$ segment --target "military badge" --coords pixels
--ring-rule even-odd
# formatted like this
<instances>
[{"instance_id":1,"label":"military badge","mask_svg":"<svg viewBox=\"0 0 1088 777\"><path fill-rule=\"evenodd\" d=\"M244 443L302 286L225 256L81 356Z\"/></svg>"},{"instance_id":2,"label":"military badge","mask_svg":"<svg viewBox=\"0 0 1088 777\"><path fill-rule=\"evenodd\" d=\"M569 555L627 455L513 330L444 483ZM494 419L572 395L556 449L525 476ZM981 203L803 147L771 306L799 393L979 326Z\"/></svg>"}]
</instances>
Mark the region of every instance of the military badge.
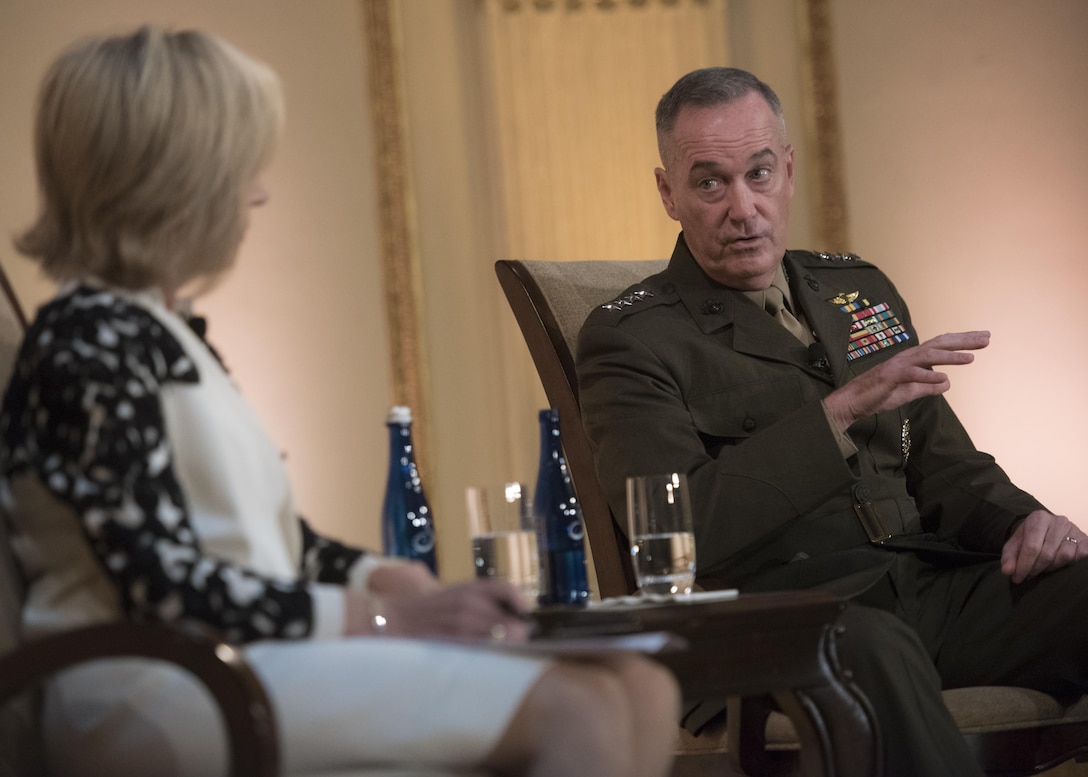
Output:
<instances>
[{"instance_id":1,"label":"military badge","mask_svg":"<svg viewBox=\"0 0 1088 777\"><path fill-rule=\"evenodd\" d=\"M911 448L911 434L910 421L909 418L904 420L901 431L901 448L903 456L903 464L906 465L909 459Z\"/></svg>"},{"instance_id":2,"label":"military badge","mask_svg":"<svg viewBox=\"0 0 1088 777\"><path fill-rule=\"evenodd\" d=\"M826 301L832 304L840 306L856 301L859 295L859 291L853 291L851 292L840 292Z\"/></svg>"}]
</instances>

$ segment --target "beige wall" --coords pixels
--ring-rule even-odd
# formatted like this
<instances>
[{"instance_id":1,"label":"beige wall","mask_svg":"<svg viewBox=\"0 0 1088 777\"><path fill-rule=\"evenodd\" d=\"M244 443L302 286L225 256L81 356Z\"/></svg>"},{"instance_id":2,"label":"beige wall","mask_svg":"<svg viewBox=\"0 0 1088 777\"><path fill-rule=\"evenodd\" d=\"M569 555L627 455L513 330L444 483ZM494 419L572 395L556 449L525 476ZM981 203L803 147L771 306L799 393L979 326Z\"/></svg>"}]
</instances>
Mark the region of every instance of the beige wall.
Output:
<instances>
[{"instance_id":1,"label":"beige wall","mask_svg":"<svg viewBox=\"0 0 1088 777\"><path fill-rule=\"evenodd\" d=\"M1088 495L1083 484L1088 417L1083 409L1088 367L1084 305L1088 290L1088 218L1088 159L1083 128L1088 125L1088 5L1080 0L914 0L908 3L833 0L848 189L854 250L888 269L909 301L922 335L968 329L991 329L993 344L968 368L954 369L950 399L979 447L994 454L1014 479L1052 508L1088 527Z\"/></svg>"},{"instance_id":2,"label":"beige wall","mask_svg":"<svg viewBox=\"0 0 1088 777\"><path fill-rule=\"evenodd\" d=\"M14 253L8 237L31 220L35 204L30 128L34 94L45 67L60 49L79 36L130 28L144 21L201 28L219 34L276 68L283 80L288 108L287 131L266 179L272 201L255 215L237 267L225 284L197 304L211 319L211 336L274 439L285 451L300 510L327 532L373 546L379 542L378 522L386 465L384 417L390 394L384 311L377 259L375 187L360 19L356 0L229 0L94 0L1 0L0 5L0 229L0 262L11 274L26 305L33 307L50 292L32 266Z\"/></svg>"}]
</instances>

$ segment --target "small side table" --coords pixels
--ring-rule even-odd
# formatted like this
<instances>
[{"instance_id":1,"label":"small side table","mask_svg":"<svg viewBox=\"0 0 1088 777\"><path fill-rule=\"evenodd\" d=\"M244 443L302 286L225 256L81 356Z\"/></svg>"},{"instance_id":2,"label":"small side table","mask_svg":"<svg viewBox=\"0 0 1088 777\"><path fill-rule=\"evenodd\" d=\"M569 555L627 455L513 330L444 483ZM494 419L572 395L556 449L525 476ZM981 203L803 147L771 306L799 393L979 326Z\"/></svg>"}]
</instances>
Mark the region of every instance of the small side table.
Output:
<instances>
[{"instance_id":1,"label":"small side table","mask_svg":"<svg viewBox=\"0 0 1088 777\"><path fill-rule=\"evenodd\" d=\"M659 654L654 658L672 669L679 683L686 703L730 698L728 748L735 763L752 776L761 772L768 695L792 719L800 741L800 770L805 777L879 777L882 771L880 734L868 701L839 664L836 653L837 619L844 606L843 599L814 590L741 595L731 599L700 600L697 595L691 602L634 604L627 606L604 606L581 609L543 608L535 614L542 636L580 636L665 631L684 637L688 643L687 649Z\"/></svg>"}]
</instances>

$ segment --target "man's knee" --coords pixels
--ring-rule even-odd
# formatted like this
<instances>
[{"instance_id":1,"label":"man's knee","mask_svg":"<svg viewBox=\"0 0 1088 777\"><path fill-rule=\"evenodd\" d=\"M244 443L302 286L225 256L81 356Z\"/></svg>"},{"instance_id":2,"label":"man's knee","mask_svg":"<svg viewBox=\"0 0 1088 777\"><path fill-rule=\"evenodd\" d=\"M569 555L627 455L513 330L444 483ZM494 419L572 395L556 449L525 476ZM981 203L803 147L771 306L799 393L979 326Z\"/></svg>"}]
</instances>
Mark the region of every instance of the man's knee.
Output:
<instances>
[{"instance_id":1,"label":"man's knee","mask_svg":"<svg viewBox=\"0 0 1088 777\"><path fill-rule=\"evenodd\" d=\"M856 676L898 675L908 670L918 681L927 676L939 687L940 681L932 660L914 629L893 614L879 609L858 605L849 605L839 618L840 629L834 639L834 650L842 667Z\"/></svg>"}]
</instances>

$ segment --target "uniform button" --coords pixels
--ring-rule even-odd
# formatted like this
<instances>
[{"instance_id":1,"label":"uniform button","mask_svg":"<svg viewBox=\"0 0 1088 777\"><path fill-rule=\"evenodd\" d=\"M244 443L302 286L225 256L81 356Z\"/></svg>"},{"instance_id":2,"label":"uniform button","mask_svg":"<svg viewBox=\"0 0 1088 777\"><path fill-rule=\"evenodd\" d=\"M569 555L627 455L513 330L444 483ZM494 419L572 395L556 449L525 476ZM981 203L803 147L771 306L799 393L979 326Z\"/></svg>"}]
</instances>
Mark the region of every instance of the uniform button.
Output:
<instances>
[{"instance_id":1,"label":"uniform button","mask_svg":"<svg viewBox=\"0 0 1088 777\"><path fill-rule=\"evenodd\" d=\"M702 308L704 314L712 315L721 313L724 308L724 304L720 299L712 298L704 301Z\"/></svg>"},{"instance_id":2,"label":"uniform button","mask_svg":"<svg viewBox=\"0 0 1088 777\"><path fill-rule=\"evenodd\" d=\"M743 420L742 427L746 432L751 432L755 430L757 426L757 423L755 419L750 417L748 417Z\"/></svg>"},{"instance_id":3,"label":"uniform button","mask_svg":"<svg viewBox=\"0 0 1088 777\"><path fill-rule=\"evenodd\" d=\"M668 283L662 286L661 290L663 294L671 294L675 292L675 284Z\"/></svg>"}]
</instances>

